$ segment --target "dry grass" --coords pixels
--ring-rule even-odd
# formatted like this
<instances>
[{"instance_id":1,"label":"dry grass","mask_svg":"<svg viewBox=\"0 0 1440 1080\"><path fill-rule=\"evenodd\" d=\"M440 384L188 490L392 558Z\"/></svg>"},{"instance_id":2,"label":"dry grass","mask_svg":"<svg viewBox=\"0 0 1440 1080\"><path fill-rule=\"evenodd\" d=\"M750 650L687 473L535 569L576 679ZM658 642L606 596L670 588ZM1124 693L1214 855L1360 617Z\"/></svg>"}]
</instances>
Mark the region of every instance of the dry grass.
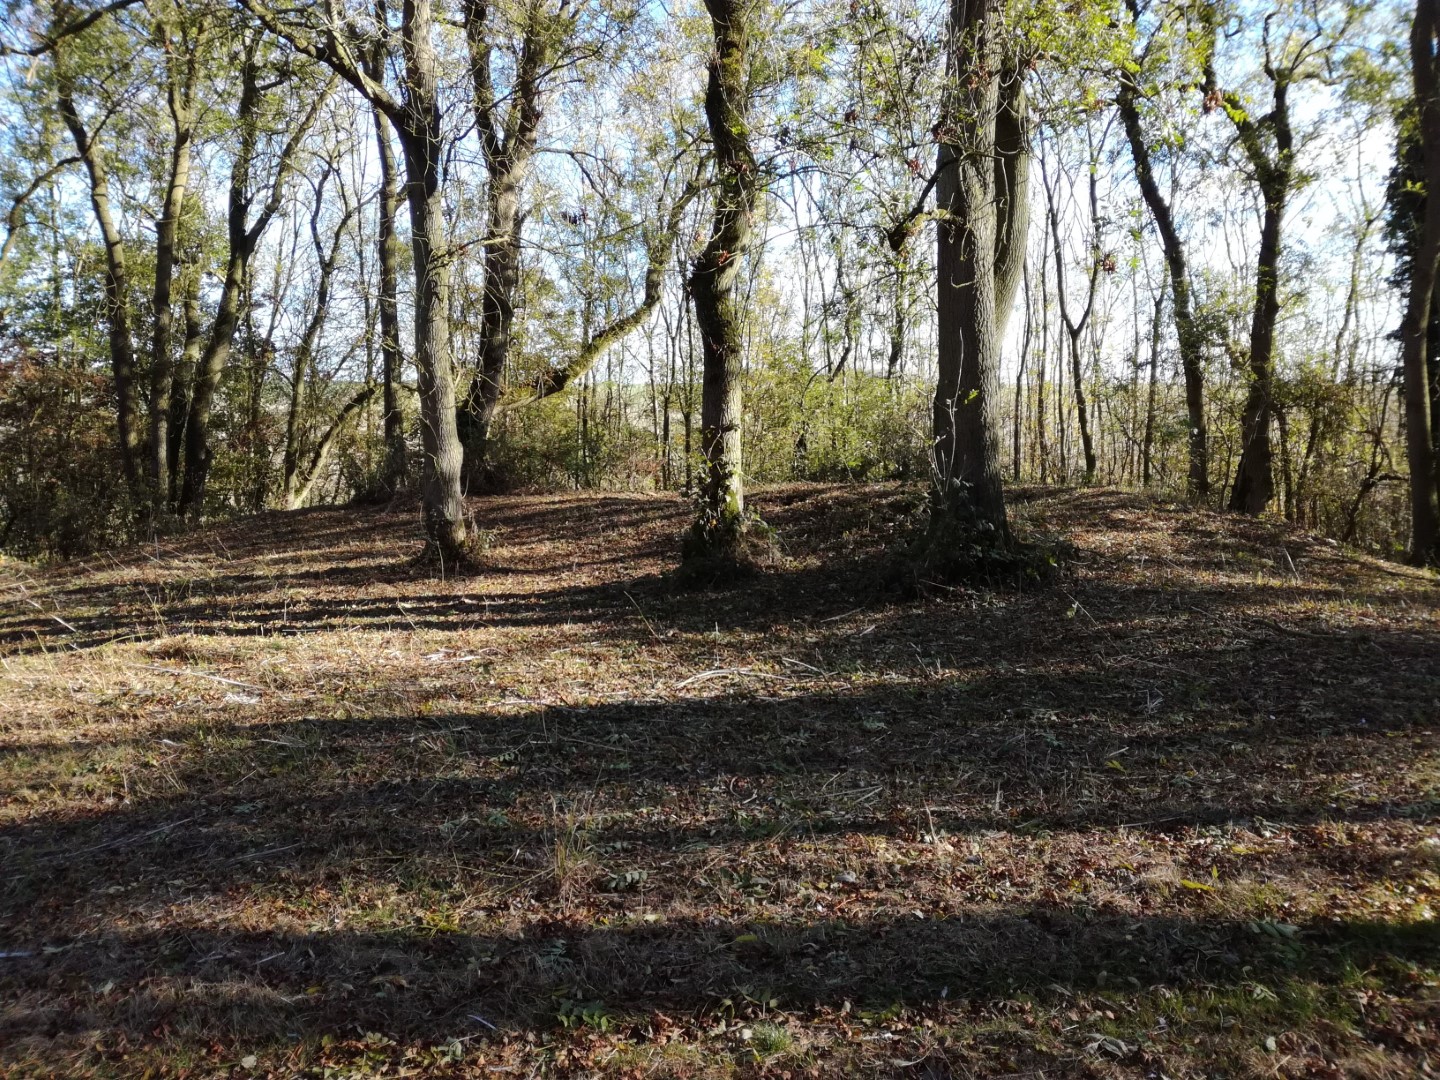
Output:
<instances>
[{"instance_id":1,"label":"dry grass","mask_svg":"<svg viewBox=\"0 0 1440 1080\"><path fill-rule=\"evenodd\" d=\"M476 501L477 517L495 532L484 572L444 581L406 561L419 545L414 513L348 510L266 515L168 545L3 579L0 647L0 1070L20 1075L429 1075L1250 1077L1411 1076L1440 1065L1436 715L1440 715L1440 587L1434 577L1354 557L1313 537L1108 491L1028 494L1019 512L1079 551L1056 585L1027 593L955 592L943 600L897 603L875 585L906 494L889 487L775 489L758 500L787 548L787 565L728 592L678 593L666 578L686 521L679 499L584 495Z\"/></svg>"}]
</instances>

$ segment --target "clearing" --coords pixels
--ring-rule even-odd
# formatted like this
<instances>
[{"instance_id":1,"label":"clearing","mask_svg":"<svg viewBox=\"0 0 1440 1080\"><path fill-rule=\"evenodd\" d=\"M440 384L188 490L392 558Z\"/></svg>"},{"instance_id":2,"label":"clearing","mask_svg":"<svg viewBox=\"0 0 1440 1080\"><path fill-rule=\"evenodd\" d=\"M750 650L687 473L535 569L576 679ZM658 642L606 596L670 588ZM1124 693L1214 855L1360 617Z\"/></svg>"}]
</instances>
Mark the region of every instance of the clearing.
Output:
<instances>
[{"instance_id":1,"label":"clearing","mask_svg":"<svg viewBox=\"0 0 1440 1080\"><path fill-rule=\"evenodd\" d=\"M873 584L912 491L811 485L764 491L755 500L787 544L788 566L728 592L675 593L665 580L690 509L678 498L582 494L475 501L494 538L486 574L442 580L405 562L420 544L416 510L342 509L268 515L42 572L0 567L0 1071L16 1075L357 1076L855 1076L1234 1077L1415 1076L1440 1067L1440 745L1440 581L1289 530L1107 490L1020 492L1016 514L1077 548L1057 585L1027 593L960 592L902 603Z\"/></svg>"}]
</instances>

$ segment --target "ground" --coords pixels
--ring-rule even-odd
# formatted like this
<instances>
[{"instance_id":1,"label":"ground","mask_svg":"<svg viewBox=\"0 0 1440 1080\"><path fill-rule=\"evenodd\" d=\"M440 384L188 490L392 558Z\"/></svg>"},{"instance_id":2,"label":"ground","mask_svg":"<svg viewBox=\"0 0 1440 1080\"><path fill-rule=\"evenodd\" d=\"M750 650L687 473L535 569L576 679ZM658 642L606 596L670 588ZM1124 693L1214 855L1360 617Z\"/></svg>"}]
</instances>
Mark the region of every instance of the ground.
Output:
<instances>
[{"instance_id":1,"label":"ground","mask_svg":"<svg viewBox=\"0 0 1440 1080\"><path fill-rule=\"evenodd\" d=\"M415 507L278 513L47 570L0 566L0 1071L11 1075L422 1076L1409 1077L1440 1069L1440 746L1440 581L1290 530L1107 490L1018 493L1023 528L1066 538L1074 551L1053 583L1024 593L953 589L902 602L879 584L914 494L894 485L762 491L755 502L786 545L786 564L728 591L679 592L668 579L689 508L675 497L577 495L476 500L471 507L492 536L484 571L446 579L414 561L421 523Z\"/></svg>"}]
</instances>

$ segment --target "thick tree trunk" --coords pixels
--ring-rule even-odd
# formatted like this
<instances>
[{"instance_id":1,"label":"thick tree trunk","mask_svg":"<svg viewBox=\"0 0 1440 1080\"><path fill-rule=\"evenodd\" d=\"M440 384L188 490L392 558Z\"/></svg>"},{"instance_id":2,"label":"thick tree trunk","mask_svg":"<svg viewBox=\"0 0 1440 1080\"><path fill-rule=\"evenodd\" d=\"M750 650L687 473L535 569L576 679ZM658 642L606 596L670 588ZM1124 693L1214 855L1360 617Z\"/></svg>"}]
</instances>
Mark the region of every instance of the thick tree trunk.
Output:
<instances>
[{"instance_id":1,"label":"thick tree trunk","mask_svg":"<svg viewBox=\"0 0 1440 1080\"><path fill-rule=\"evenodd\" d=\"M419 386L422 453L421 487L426 533L432 549L444 560L453 561L464 557L466 530L461 485L462 451L457 430L449 317L449 255L446 249L444 211L440 187L441 157L440 119L435 90L433 53L428 49L429 92L422 96L430 105L425 114L431 122L427 130L402 136L408 177L406 191L410 217L415 278L415 322L414 335ZM429 41L428 25L424 41Z\"/></svg>"},{"instance_id":2,"label":"thick tree trunk","mask_svg":"<svg viewBox=\"0 0 1440 1080\"><path fill-rule=\"evenodd\" d=\"M693 535L700 539L697 554L731 546L746 529L741 440L741 383L742 337L741 314L735 288L740 263L750 243L753 220L759 197L757 166L747 138L747 85L749 76L748 35L745 0L705 0L713 26L714 50L710 58L705 109L716 157L718 178L711 236L694 263L689 278L703 361L700 446L705 465L701 485L701 513Z\"/></svg>"},{"instance_id":3,"label":"thick tree trunk","mask_svg":"<svg viewBox=\"0 0 1440 1080\"><path fill-rule=\"evenodd\" d=\"M1412 264L1410 290L1402 331L1406 441L1412 521L1411 528L1410 560L1421 565L1440 561L1440 508L1437 504L1437 486L1432 429L1434 418L1427 358L1428 331L1440 257L1440 199L1434 196L1440 189L1440 86L1437 81L1437 38L1440 34L1440 1L1418 0L1410 41L1415 91L1419 114L1427 193L1421 242Z\"/></svg>"},{"instance_id":4,"label":"thick tree trunk","mask_svg":"<svg viewBox=\"0 0 1440 1080\"><path fill-rule=\"evenodd\" d=\"M937 385L933 405L934 520L979 536L998 547L1009 547L1010 539L1001 480L998 422L1000 344L996 311L997 293L996 119L1001 95L998 73L1001 69L993 22L993 0L951 0L947 70L951 83L941 124L946 137L938 152L936 193L938 217L937 275L938 281Z\"/></svg>"}]
</instances>

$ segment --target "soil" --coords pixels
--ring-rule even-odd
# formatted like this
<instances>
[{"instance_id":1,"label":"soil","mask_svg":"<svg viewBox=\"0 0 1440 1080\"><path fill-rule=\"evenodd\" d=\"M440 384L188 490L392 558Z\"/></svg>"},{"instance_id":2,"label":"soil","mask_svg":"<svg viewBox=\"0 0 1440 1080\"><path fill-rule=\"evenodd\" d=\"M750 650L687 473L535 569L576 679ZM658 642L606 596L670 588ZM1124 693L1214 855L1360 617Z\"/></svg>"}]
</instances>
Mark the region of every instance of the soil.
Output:
<instances>
[{"instance_id":1,"label":"soil","mask_svg":"<svg viewBox=\"0 0 1440 1080\"><path fill-rule=\"evenodd\" d=\"M897 485L762 489L753 501L782 544L782 563L731 588L683 591L672 578L689 506L677 497L587 494L473 500L489 542L481 567L453 576L421 564L417 507L277 512L47 570L0 566L0 1073L30 1076L419 1076L1412 1077L1440 1067L1440 744L1440 580L1287 528L1106 489L1016 492L1018 527L1071 553L1052 581L1025 591L949 588L903 600L883 585L917 493Z\"/></svg>"}]
</instances>

